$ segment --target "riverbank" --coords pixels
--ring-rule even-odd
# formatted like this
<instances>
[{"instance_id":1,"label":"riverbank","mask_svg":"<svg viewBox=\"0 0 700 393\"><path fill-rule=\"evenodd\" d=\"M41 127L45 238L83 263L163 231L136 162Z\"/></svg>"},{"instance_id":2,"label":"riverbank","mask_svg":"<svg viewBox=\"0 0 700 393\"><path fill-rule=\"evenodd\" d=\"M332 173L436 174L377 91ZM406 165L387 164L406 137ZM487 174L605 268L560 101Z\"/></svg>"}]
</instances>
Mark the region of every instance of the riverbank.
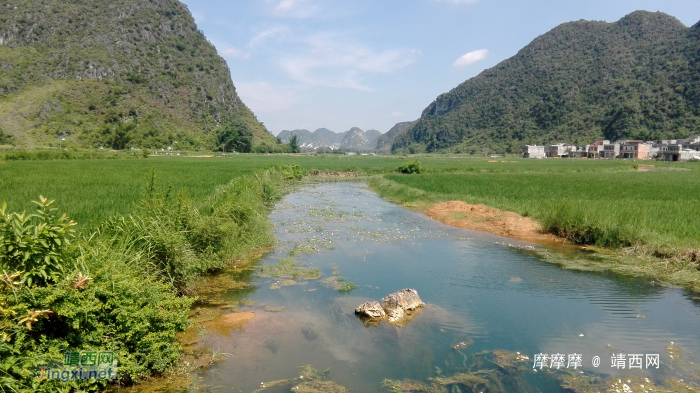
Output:
<instances>
[{"instance_id":1,"label":"riverbank","mask_svg":"<svg viewBox=\"0 0 700 393\"><path fill-rule=\"evenodd\" d=\"M275 241L267 215L274 204L282 196L290 182L298 180L304 175L299 167L289 164L237 177L218 187L203 199L195 200L158 181L155 170L139 201L130 214L113 216L94 229L78 234L74 228L77 224L54 208L53 201L41 197L34 216L12 213L3 205L0 226L0 377L7 388L17 392L47 392L65 389L65 385L57 379L37 381L34 376L39 367L57 367L64 362L64 352L91 353L109 353L118 363L117 381L98 379L71 381L72 388L84 391L94 391L141 382L155 375L170 373L182 358L183 351L175 336L192 324L191 306L210 289L209 274L234 267L250 272L246 265Z\"/></svg>"},{"instance_id":2,"label":"riverbank","mask_svg":"<svg viewBox=\"0 0 700 393\"><path fill-rule=\"evenodd\" d=\"M586 274L543 263L541 256L529 255L529 246L509 248L489 234L466 233L381 199L361 183L325 181L302 185L283 199L268 217L275 225L276 247L260 261L250 286L225 290L192 308L203 328L188 332L198 342L192 349L210 353L189 362L197 368L190 391L224 389L249 392L312 388L302 383L312 378L296 367L306 365L323 371L324 383L341 385L353 391L402 390L394 384L411 382L417 390L472 389L495 391L535 391L524 386L537 386L541 392L604 390L621 378L661 390L667 377L683 378L694 386L693 371L679 374L678 362L670 363L669 355L677 355L681 349L664 350L670 341L685 349L683 360L696 362L698 350L696 307L683 291L652 285L642 280L608 274ZM370 299L378 299L403 286L417 289L428 305L416 320L398 329L385 324L368 329L352 315L356 306ZM592 355L608 356L611 350L632 353L662 353L662 370L610 376L608 367L602 367L602 375L590 365ZM586 354L575 384L564 376L541 371L548 382L531 379L533 355L561 350ZM326 282L340 273L358 286L350 293L337 291ZM213 359L217 359L212 367L198 368ZM518 332L508 328L517 322ZM233 274L222 279L238 280Z\"/></svg>"},{"instance_id":3,"label":"riverbank","mask_svg":"<svg viewBox=\"0 0 700 393\"><path fill-rule=\"evenodd\" d=\"M576 224L571 217L563 217L561 212L566 210L566 206L549 206L551 214L542 221L530 216L504 211L497 208L508 204L505 187L489 189L490 197L486 192L480 195L445 192L446 188L439 186L429 192L422 182L426 180L435 181L434 174L420 179L413 175L374 176L368 179L368 186L383 198L408 208L422 212L447 224L469 228L543 244L561 244L565 242L582 246L589 252L595 252L595 258L574 253L568 253L553 256L550 252L542 251L546 260L570 270L610 272L645 278L669 285L680 286L695 292L700 292L700 250L685 239L668 240L662 243L646 242L642 239L621 241L623 229L610 227L599 230L599 236L609 236L617 241L596 245L594 241L584 242L587 237L568 236L561 228L567 226L572 227ZM601 204L586 199L582 204L588 204L589 210L602 209ZM461 179L440 174L444 181L460 184ZM397 182L398 177L413 185L423 185L423 187L413 187ZM596 223L584 218L581 223L594 227ZM475 201L486 207L471 209ZM512 226L517 223L523 225L518 229ZM493 173L482 175L492 177ZM495 203L497 199L507 200ZM643 232L646 228L638 228ZM687 220L687 215L681 218Z\"/></svg>"}]
</instances>

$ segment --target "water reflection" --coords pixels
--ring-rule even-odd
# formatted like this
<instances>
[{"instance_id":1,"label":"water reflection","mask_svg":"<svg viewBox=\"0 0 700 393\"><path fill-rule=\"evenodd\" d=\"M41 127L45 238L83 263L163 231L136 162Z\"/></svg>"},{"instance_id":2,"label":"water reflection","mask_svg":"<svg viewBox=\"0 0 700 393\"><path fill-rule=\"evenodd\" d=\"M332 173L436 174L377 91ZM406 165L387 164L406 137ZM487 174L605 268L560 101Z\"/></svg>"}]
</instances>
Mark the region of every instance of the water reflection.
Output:
<instances>
[{"instance_id":1,"label":"water reflection","mask_svg":"<svg viewBox=\"0 0 700 393\"><path fill-rule=\"evenodd\" d=\"M358 285L352 292L340 292L317 280L299 278L254 278L255 286L227 291L217 295L209 305L236 304L213 322L199 345L232 355L203 374L205 384L232 387L251 393L267 381L286 380L274 388L285 392L301 383L298 367L306 363L319 370L331 369L329 379L354 391L377 391L385 380L385 389L406 388L399 385L409 379L426 389L484 389L494 391L560 391L565 374L533 373L531 359L535 353L583 354L583 371L660 380L679 369L673 368L666 346L673 341L685 350L685 360L696 361L700 350L700 314L697 306L683 291L656 286L642 280L605 274L568 271L546 262L526 243L444 225L419 214L388 203L356 183L335 183L309 186L287 196L271 215L280 244L262 263L271 265L291 256L299 266L321 269L323 278L333 277ZM397 289L416 288L428 306L408 325L398 328L384 324L366 328L353 314L354 307L368 300L378 300ZM659 370L622 370L609 367L611 353L660 353L662 365ZM591 367L592 356L602 357L601 367ZM232 317L232 312L246 312L245 317ZM487 364L490 371L478 375ZM580 383L569 378L567 384Z\"/></svg>"}]
</instances>

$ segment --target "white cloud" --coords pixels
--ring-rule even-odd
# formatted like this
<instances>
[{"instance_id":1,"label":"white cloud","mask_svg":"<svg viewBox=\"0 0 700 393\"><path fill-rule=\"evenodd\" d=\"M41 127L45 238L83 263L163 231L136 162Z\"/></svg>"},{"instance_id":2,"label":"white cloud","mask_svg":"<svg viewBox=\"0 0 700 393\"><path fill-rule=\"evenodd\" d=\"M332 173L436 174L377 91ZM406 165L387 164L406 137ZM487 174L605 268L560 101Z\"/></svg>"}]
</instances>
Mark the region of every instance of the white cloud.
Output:
<instances>
[{"instance_id":1,"label":"white cloud","mask_svg":"<svg viewBox=\"0 0 700 393\"><path fill-rule=\"evenodd\" d=\"M362 84L361 80L366 76L379 73L388 74L412 64L420 54L418 50L394 49L377 52L367 46L350 41L336 34L320 34L302 40L302 45L306 46L305 54L283 58L280 62L281 66L293 80L307 84L370 91L369 87Z\"/></svg>"},{"instance_id":2,"label":"white cloud","mask_svg":"<svg viewBox=\"0 0 700 393\"><path fill-rule=\"evenodd\" d=\"M263 113L284 111L290 108L295 103L295 94L290 90L273 86L266 82L240 82L235 84L237 92L243 101L256 113Z\"/></svg>"},{"instance_id":3,"label":"white cloud","mask_svg":"<svg viewBox=\"0 0 700 393\"><path fill-rule=\"evenodd\" d=\"M488 50L484 49L468 52L455 61L453 65L457 67L464 67L484 59L488 54Z\"/></svg>"},{"instance_id":4,"label":"white cloud","mask_svg":"<svg viewBox=\"0 0 700 393\"><path fill-rule=\"evenodd\" d=\"M278 17L291 18L298 18L302 19L307 18L336 19L357 13L356 3L343 0L263 0L267 5L267 9L270 14Z\"/></svg>"},{"instance_id":5,"label":"white cloud","mask_svg":"<svg viewBox=\"0 0 700 393\"><path fill-rule=\"evenodd\" d=\"M283 17L306 18L314 16L318 14L319 8L309 0L266 0L266 2L272 6L271 11L275 15Z\"/></svg>"},{"instance_id":6,"label":"white cloud","mask_svg":"<svg viewBox=\"0 0 700 393\"><path fill-rule=\"evenodd\" d=\"M397 111L390 113L389 117L396 118L402 117L405 115L401 112Z\"/></svg>"},{"instance_id":7,"label":"white cloud","mask_svg":"<svg viewBox=\"0 0 700 393\"><path fill-rule=\"evenodd\" d=\"M251 40L248 47L253 47L258 46L262 44L266 41L273 38L280 36L284 36L290 32L288 28L284 26L278 26L263 31L255 35Z\"/></svg>"},{"instance_id":8,"label":"white cloud","mask_svg":"<svg viewBox=\"0 0 700 393\"><path fill-rule=\"evenodd\" d=\"M304 3L306 3L306 0L280 0L275 9L280 12L288 12L293 10L298 7Z\"/></svg>"},{"instance_id":9,"label":"white cloud","mask_svg":"<svg viewBox=\"0 0 700 393\"><path fill-rule=\"evenodd\" d=\"M232 47L229 46L224 48L221 52L221 53L223 57L236 58L246 59L250 57L250 53L243 52Z\"/></svg>"}]
</instances>

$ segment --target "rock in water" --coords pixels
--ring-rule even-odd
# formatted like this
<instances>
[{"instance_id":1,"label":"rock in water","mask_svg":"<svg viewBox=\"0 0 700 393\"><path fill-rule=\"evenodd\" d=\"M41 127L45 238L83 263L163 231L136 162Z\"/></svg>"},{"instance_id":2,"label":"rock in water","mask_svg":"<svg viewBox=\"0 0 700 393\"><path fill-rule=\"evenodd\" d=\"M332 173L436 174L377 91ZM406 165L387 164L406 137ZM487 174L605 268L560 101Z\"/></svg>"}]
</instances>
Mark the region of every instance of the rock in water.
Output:
<instances>
[{"instance_id":1,"label":"rock in water","mask_svg":"<svg viewBox=\"0 0 700 393\"><path fill-rule=\"evenodd\" d=\"M391 314L391 312L399 308L405 311L413 311L416 309L425 305L421 300L416 290L412 289L403 289L389 295L382 300L384 310L387 314Z\"/></svg>"},{"instance_id":2,"label":"rock in water","mask_svg":"<svg viewBox=\"0 0 700 393\"><path fill-rule=\"evenodd\" d=\"M393 324L398 322L407 316L407 311L414 311L418 308L422 307L425 305L421 300L416 290L412 289L404 289L397 292L393 293L382 299L383 307L384 310L388 316L388 322Z\"/></svg>"},{"instance_id":3,"label":"rock in water","mask_svg":"<svg viewBox=\"0 0 700 393\"><path fill-rule=\"evenodd\" d=\"M394 326L402 326L407 324L418 314L416 310L426 305L421 300L416 290L412 289L404 289L397 292L393 293L382 299L382 305L375 301L369 301L362 304L354 310L356 314L367 327L379 325L385 319Z\"/></svg>"},{"instance_id":4,"label":"rock in water","mask_svg":"<svg viewBox=\"0 0 700 393\"><path fill-rule=\"evenodd\" d=\"M355 313L361 317L372 318L384 318L386 315L384 310L380 304L376 301L369 301L362 304L355 309Z\"/></svg>"}]
</instances>

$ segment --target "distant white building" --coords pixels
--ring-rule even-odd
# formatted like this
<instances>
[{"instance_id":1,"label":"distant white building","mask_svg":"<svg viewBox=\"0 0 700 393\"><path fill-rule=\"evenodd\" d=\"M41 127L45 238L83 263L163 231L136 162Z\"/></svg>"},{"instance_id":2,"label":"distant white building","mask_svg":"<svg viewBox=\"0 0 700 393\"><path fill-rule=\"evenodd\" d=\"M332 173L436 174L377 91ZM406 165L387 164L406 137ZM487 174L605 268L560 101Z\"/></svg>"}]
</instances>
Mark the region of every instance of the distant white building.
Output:
<instances>
[{"instance_id":1,"label":"distant white building","mask_svg":"<svg viewBox=\"0 0 700 393\"><path fill-rule=\"evenodd\" d=\"M543 146L531 145L525 145L522 149L523 154L523 158L545 158L545 147Z\"/></svg>"}]
</instances>

